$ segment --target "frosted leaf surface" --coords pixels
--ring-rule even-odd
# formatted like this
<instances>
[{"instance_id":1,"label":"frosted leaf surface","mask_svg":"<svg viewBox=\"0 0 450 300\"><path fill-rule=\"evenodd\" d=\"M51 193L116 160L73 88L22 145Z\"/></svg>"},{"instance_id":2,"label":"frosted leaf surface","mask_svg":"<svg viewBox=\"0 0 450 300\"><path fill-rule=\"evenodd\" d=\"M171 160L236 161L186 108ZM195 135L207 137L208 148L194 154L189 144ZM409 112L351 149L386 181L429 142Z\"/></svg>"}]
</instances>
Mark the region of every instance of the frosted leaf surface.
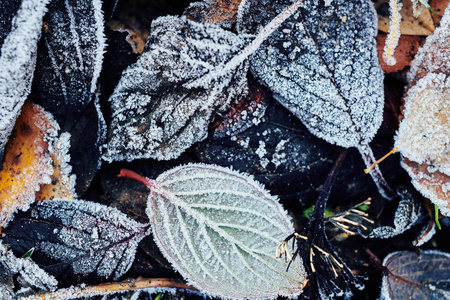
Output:
<instances>
[{"instance_id":1,"label":"frosted leaf surface","mask_svg":"<svg viewBox=\"0 0 450 300\"><path fill-rule=\"evenodd\" d=\"M391 238L400 234L401 234L412 227L418 221L422 214L422 208L421 203L417 202L409 193L404 195L400 201L393 220L394 226L384 226L376 228L367 236L370 238L380 238L384 239Z\"/></svg>"},{"instance_id":2,"label":"frosted leaf surface","mask_svg":"<svg viewBox=\"0 0 450 300\"><path fill-rule=\"evenodd\" d=\"M20 113L20 109L30 92L32 77L35 68L36 58L37 44L41 34L41 30L43 23L43 17L47 10L46 6L51 0L23 0L17 10L13 9L16 15L12 18L7 17L1 21L3 24L1 29L10 29L6 37L4 32L1 37L0 62L0 161L2 160L5 145L14 125L16 119ZM4 23L3 22L11 22L11 26ZM11 0L11 4L17 3ZM2 12L1 15L8 12ZM0 8L3 8L3 3Z\"/></svg>"},{"instance_id":3,"label":"frosted leaf surface","mask_svg":"<svg viewBox=\"0 0 450 300\"><path fill-rule=\"evenodd\" d=\"M229 104L245 95L248 89L246 75L248 64L244 62L231 69L219 74L210 75L220 69L245 46L244 39L215 25L205 25L188 20L184 17L169 17L157 18L153 23L148 43L149 50L143 53L138 61L124 72L120 81L110 99L113 116L106 152L103 158L108 161L119 160L132 160L142 158L154 158L160 160L168 160L178 156L195 142L205 139L207 135L207 127L214 113L223 113ZM203 77L204 81L197 83L193 81Z\"/></svg>"},{"instance_id":4,"label":"frosted leaf surface","mask_svg":"<svg viewBox=\"0 0 450 300\"><path fill-rule=\"evenodd\" d=\"M12 296L15 290L19 289L22 286L15 286L13 277L17 276L20 278L16 279L16 283L22 283L28 287L32 286L41 290L41 291L52 290L56 290L58 282L53 276L49 275L30 259L18 258L0 241L0 295L3 299L13 299ZM11 298L7 297L11 295Z\"/></svg>"},{"instance_id":5,"label":"frosted leaf surface","mask_svg":"<svg viewBox=\"0 0 450 300\"><path fill-rule=\"evenodd\" d=\"M404 118L400 124L395 143L404 158L402 165L408 172L412 178L412 182L419 191L437 205L446 216L450 216L450 187L448 179L450 175L450 158L449 154L450 136L449 120L450 116L450 64L448 58L450 54L450 10L447 8L441 21L441 25L432 36L428 37L426 43L418 52L412 63L411 72L407 75L410 85L405 100Z\"/></svg>"},{"instance_id":6,"label":"frosted leaf surface","mask_svg":"<svg viewBox=\"0 0 450 300\"><path fill-rule=\"evenodd\" d=\"M402 251L389 254L383 261L383 265L391 271L391 274L384 275L381 290L381 299L387 300L394 299L409 299L413 300L430 299L450 299L450 254L434 250L429 250L425 251L420 251L420 258L415 252L409 251ZM409 281L410 283L404 281Z\"/></svg>"},{"instance_id":7,"label":"frosted leaf surface","mask_svg":"<svg viewBox=\"0 0 450 300\"><path fill-rule=\"evenodd\" d=\"M50 13L45 16L44 21L48 29L44 29L43 36L39 44L36 71L36 80L41 97L42 105L48 110L52 112L60 124L63 131L69 131L85 109L88 103L92 101L101 68L105 42L103 31L103 18L100 0L58 0L52 2L49 6Z\"/></svg>"},{"instance_id":8,"label":"frosted leaf surface","mask_svg":"<svg viewBox=\"0 0 450 300\"><path fill-rule=\"evenodd\" d=\"M383 104L383 76L377 57L374 38L377 33L376 13L370 1L315 1L309 0L277 29L250 58L250 69L254 75L274 92L274 97L302 121L313 134L331 143L347 148L369 143L381 125ZM262 1L248 0L246 6L244 17L237 19L243 22L237 26L245 33L255 33L275 15L291 2L287 0L273 1Z\"/></svg>"},{"instance_id":9,"label":"frosted leaf surface","mask_svg":"<svg viewBox=\"0 0 450 300\"><path fill-rule=\"evenodd\" d=\"M212 165L193 164L175 168L162 174L154 181L150 181L154 186L149 197L147 210L155 239L163 254L189 283L210 295L228 298L263 298L274 299L279 295L293 297L300 294L306 278L302 262L295 262L286 273L286 264L281 260L275 258L275 250L280 242L294 231L292 222L276 199L251 178L229 169Z\"/></svg>"},{"instance_id":10,"label":"frosted leaf surface","mask_svg":"<svg viewBox=\"0 0 450 300\"><path fill-rule=\"evenodd\" d=\"M124 214L115 209L92 202L77 200L55 200L39 202L26 212L16 216L9 226L3 230L5 243L10 244L15 251L37 247L32 259L40 263L39 259L45 257L56 263L48 264L45 268L48 272L55 273L61 272L66 273L69 266L74 274L83 276L92 275L116 280L128 270L133 262L137 246L140 240L148 234L148 226L131 220Z\"/></svg>"}]
</instances>

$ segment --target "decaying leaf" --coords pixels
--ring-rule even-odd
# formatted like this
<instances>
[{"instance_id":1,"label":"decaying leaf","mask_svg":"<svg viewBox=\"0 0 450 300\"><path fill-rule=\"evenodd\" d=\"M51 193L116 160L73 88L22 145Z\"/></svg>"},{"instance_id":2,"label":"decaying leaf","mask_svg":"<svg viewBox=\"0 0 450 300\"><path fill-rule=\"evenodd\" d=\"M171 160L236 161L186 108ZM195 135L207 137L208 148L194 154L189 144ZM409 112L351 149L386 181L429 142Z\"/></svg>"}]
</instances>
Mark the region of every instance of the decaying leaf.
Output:
<instances>
[{"instance_id":1,"label":"decaying leaf","mask_svg":"<svg viewBox=\"0 0 450 300\"><path fill-rule=\"evenodd\" d=\"M40 37L44 14L48 11L46 7L50 0L24 0L20 2L20 9L18 1L3 1L0 5L1 32L0 35L0 138L0 162L2 162L4 153L4 149L17 117L20 113L20 109L29 94L31 86L31 82L36 60L37 43Z\"/></svg>"},{"instance_id":2,"label":"decaying leaf","mask_svg":"<svg viewBox=\"0 0 450 300\"><path fill-rule=\"evenodd\" d=\"M384 226L376 228L368 235L368 238L379 238L384 239L391 238L400 234L411 228L419 219L423 213L423 208L420 202L416 201L418 200L413 197L413 195L406 190L400 192L401 198L396 211L393 222L394 226Z\"/></svg>"},{"instance_id":3,"label":"decaying leaf","mask_svg":"<svg viewBox=\"0 0 450 300\"><path fill-rule=\"evenodd\" d=\"M402 299L450 299L450 286L449 282L450 274L450 254L434 250L428 250L426 251L420 251L420 257L417 253L409 251L403 251L391 253L384 259L383 264L390 272L383 276L381 299L387 300Z\"/></svg>"},{"instance_id":4,"label":"decaying leaf","mask_svg":"<svg viewBox=\"0 0 450 300\"><path fill-rule=\"evenodd\" d=\"M70 134L64 132L56 141L50 153L51 161L52 159L53 172L51 176L50 175L51 182L46 184L42 184L39 191L35 195L35 200L38 201L58 199L74 199L78 196L75 191L75 187L76 175L71 174L72 168L69 163L70 161L70 157L68 152L70 147Z\"/></svg>"},{"instance_id":5,"label":"decaying leaf","mask_svg":"<svg viewBox=\"0 0 450 300\"><path fill-rule=\"evenodd\" d=\"M29 259L23 258L17 258L0 240L0 296L2 300L17 299L15 291L25 292L32 287L37 289L39 291L52 291L56 289L58 283L56 279L38 267L39 266ZM23 290L19 291L21 287ZM30 293L32 290L28 290Z\"/></svg>"},{"instance_id":6,"label":"decaying leaf","mask_svg":"<svg viewBox=\"0 0 450 300\"><path fill-rule=\"evenodd\" d=\"M449 140L450 132L449 122L450 116L450 64L448 58L450 54L450 9L447 9L441 22L441 26L427 40L424 47L420 49L413 62L409 76L410 87L405 98L404 118L401 123L396 138L396 145L404 158L402 165L408 172L412 178L412 182L417 189L434 203L438 205L444 215L450 216L450 182L447 178L450 174Z\"/></svg>"},{"instance_id":7,"label":"decaying leaf","mask_svg":"<svg viewBox=\"0 0 450 300\"><path fill-rule=\"evenodd\" d=\"M213 137L215 139L238 134L253 126L258 125L266 110L271 93L267 89L256 82L257 81L253 79L249 81L249 94L242 98L236 103L231 105L225 113L212 123Z\"/></svg>"},{"instance_id":8,"label":"decaying leaf","mask_svg":"<svg viewBox=\"0 0 450 300\"><path fill-rule=\"evenodd\" d=\"M26 251L32 247L37 247L33 255L33 260L42 265L46 271L57 276L61 281L73 274L85 277L89 275L104 278L111 278L116 280L126 272L132 264L139 241L147 235L149 231L148 225L138 223L130 219L124 214L113 208L108 207L96 203L79 200L56 200L54 201L44 201L35 203L28 211L16 215L13 221L3 231L5 243L10 245L15 252L21 252Z\"/></svg>"},{"instance_id":9,"label":"decaying leaf","mask_svg":"<svg viewBox=\"0 0 450 300\"><path fill-rule=\"evenodd\" d=\"M121 176L130 176L146 184L151 190L148 200L147 212L149 216L154 237L162 252L177 270L193 285L207 294L228 298L274 298L278 295L293 297L300 294L306 281L306 277L301 261L297 261L286 273L286 265L275 257L275 250L280 241L293 232L293 226L279 202L251 178L229 169L211 165L191 164L172 169L162 174L154 181L125 170L121 172Z\"/></svg>"},{"instance_id":10,"label":"decaying leaf","mask_svg":"<svg viewBox=\"0 0 450 300\"><path fill-rule=\"evenodd\" d=\"M49 151L57 133L58 125L49 114L39 107L30 103L26 103L22 108L22 112L17 121L10 140L6 146L5 157L0 175L0 226L3 226L9 220L11 215L18 209L27 209L30 204L35 201L35 194L40 188L40 184L47 184L51 183L51 176L53 172L52 162Z\"/></svg>"},{"instance_id":11,"label":"decaying leaf","mask_svg":"<svg viewBox=\"0 0 450 300\"><path fill-rule=\"evenodd\" d=\"M377 34L377 47L378 55L382 70L386 73L391 73L399 71L406 67L411 65L412 60L419 48L420 36L410 36L404 35L400 36L397 47L393 56L396 61L395 65L392 66L387 64L382 58L386 41L386 34Z\"/></svg>"},{"instance_id":12,"label":"decaying leaf","mask_svg":"<svg viewBox=\"0 0 450 300\"><path fill-rule=\"evenodd\" d=\"M236 17L239 5L243 0L208 0L204 1L200 1L189 4L191 5L185 10L184 14L190 19L197 22L202 23L218 24L225 28L231 28L236 21Z\"/></svg>"},{"instance_id":13,"label":"decaying leaf","mask_svg":"<svg viewBox=\"0 0 450 300\"><path fill-rule=\"evenodd\" d=\"M304 123L312 133L333 144L345 147L357 147L371 141L382 121L383 98L383 75L377 57L374 37L377 33L374 8L369 1L353 1L339 0L328 6L326 1L304 1L300 9L279 28L250 58L252 73L274 92L274 98L278 100ZM286 0L278 1L246 1L245 14L237 28L246 33L255 33L260 25L265 25L275 15L290 3Z\"/></svg>"},{"instance_id":14,"label":"decaying leaf","mask_svg":"<svg viewBox=\"0 0 450 300\"><path fill-rule=\"evenodd\" d=\"M402 7L400 11L401 18L400 23L400 30L401 34L406 35L415 35L426 36L430 35L434 32L435 28L433 20L432 15L428 9L423 9L418 16L414 18L413 5L411 0L404 0L406 1L401 1ZM375 4L378 14L378 29L383 32L388 33L389 31L390 16L389 13L389 0L378 0Z\"/></svg>"}]
</instances>

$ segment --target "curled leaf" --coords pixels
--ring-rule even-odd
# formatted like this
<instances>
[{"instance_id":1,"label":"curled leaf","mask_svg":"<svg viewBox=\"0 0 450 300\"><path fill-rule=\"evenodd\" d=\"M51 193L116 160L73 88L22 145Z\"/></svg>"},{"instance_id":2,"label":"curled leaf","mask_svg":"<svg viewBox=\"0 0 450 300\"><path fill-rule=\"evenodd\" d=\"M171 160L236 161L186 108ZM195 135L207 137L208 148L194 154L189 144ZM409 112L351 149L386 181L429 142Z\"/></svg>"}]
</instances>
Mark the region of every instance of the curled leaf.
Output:
<instances>
[{"instance_id":1,"label":"curled leaf","mask_svg":"<svg viewBox=\"0 0 450 300\"><path fill-rule=\"evenodd\" d=\"M151 190L148 200L147 213L150 219L155 240L163 253L176 269L193 285L208 294L229 298L274 298L278 295L293 297L300 294L306 281L306 276L300 259L286 273L286 264L275 258L275 250L280 241L293 232L293 225L278 201L262 188L259 184L248 177L232 170L212 165L191 164L172 169L162 174L154 181L147 179L143 180Z\"/></svg>"}]
</instances>

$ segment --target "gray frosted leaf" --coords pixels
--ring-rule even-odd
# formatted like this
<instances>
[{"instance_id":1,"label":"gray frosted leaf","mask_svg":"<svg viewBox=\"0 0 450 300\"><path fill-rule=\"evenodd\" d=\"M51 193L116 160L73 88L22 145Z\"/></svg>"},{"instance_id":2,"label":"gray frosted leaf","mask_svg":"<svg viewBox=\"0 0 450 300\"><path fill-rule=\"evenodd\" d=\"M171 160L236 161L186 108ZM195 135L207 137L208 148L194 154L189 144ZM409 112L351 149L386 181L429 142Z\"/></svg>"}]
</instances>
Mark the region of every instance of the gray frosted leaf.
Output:
<instances>
[{"instance_id":1,"label":"gray frosted leaf","mask_svg":"<svg viewBox=\"0 0 450 300\"><path fill-rule=\"evenodd\" d=\"M383 261L383 265L390 270L390 274L384 275L382 283L381 299L387 300L394 299L412 299L410 300L433 299L439 300L444 299L450 299L450 254L434 250L420 251L420 258L415 252L407 251L394 252L388 255Z\"/></svg>"},{"instance_id":2,"label":"gray frosted leaf","mask_svg":"<svg viewBox=\"0 0 450 300\"><path fill-rule=\"evenodd\" d=\"M206 138L208 125L214 114L224 112L228 104L247 94L247 84L246 73L249 65L246 61L229 70L217 73L221 68L245 46L244 39L215 25L205 25L188 20L184 17L169 17L157 18L152 24L151 35L147 44L149 49L143 53L138 61L124 72L119 83L110 99L113 117L104 159L108 161L119 160L132 160L142 158L154 158L160 160L168 160L178 156L194 143Z\"/></svg>"},{"instance_id":3,"label":"gray frosted leaf","mask_svg":"<svg viewBox=\"0 0 450 300\"><path fill-rule=\"evenodd\" d=\"M370 238L380 238L385 239L393 237L401 234L412 227L419 220L422 215L423 210L421 203L414 199L412 195L408 192L404 192L400 201L394 217L394 226L384 226L376 228L367 236Z\"/></svg>"},{"instance_id":4,"label":"gray frosted leaf","mask_svg":"<svg viewBox=\"0 0 450 300\"><path fill-rule=\"evenodd\" d=\"M381 124L384 99L383 90L383 74L377 57L375 38L377 31L376 13L371 2L366 0L353 1L343 0L328 1L304 0L302 7L281 25L250 58L250 70L257 78L274 92L274 97L302 121L313 134L331 143L344 147L355 147L370 142ZM292 1L289 0L248 0L238 16L238 30L247 33L255 33Z\"/></svg>"},{"instance_id":5,"label":"gray frosted leaf","mask_svg":"<svg viewBox=\"0 0 450 300\"><path fill-rule=\"evenodd\" d=\"M56 290L58 282L53 276L49 275L30 259L18 258L0 241L0 295L1 299L13 299L14 291L22 287L35 287L42 291L51 290Z\"/></svg>"},{"instance_id":6,"label":"gray frosted leaf","mask_svg":"<svg viewBox=\"0 0 450 300\"><path fill-rule=\"evenodd\" d=\"M116 280L128 270L133 262L138 242L147 235L149 230L148 225L138 223L130 219L124 214L115 209L92 202L77 200L55 200L40 202L34 205L27 211L16 215L14 219L3 231L5 243L9 244L14 251L21 251L35 247L37 248L32 258L41 265L46 265L45 269L59 278L67 275L67 266L76 274L83 276L92 275Z\"/></svg>"},{"instance_id":7,"label":"gray frosted leaf","mask_svg":"<svg viewBox=\"0 0 450 300\"><path fill-rule=\"evenodd\" d=\"M37 44L40 37L43 23L43 18L47 10L46 6L51 0L23 0L19 5L19 1L3 1L0 5L0 44L0 151L0 160L2 160L5 145L14 125L16 119L20 112L20 110L30 91L33 72L35 68Z\"/></svg>"},{"instance_id":8,"label":"gray frosted leaf","mask_svg":"<svg viewBox=\"0 0 450 300\"><path fill-rule=\"evenodd\" d=\"M162 174L154 181L149 180L149 186L152 190L149 197L147 210L155 239L162 252L172 264L191 284L210 295L228 298L275 298L279 295L293 297L300 294L305 283L306 277L301 260L293 263L287 272L286 265L282 260L274 258L277 245L293 232L293 224L277 200L273 197L251 178L229 169L212 165L192 164L175 168Z\"/></svg>"},{"instance_id":9,"label":"gray frosted leaf","mask_svg":"<svg viewBox=\"0 0 450 300\"><path fill-rule=\"evenodd\" d=\"M103 32L103 16L100 0L55 0L49 6L50 13L45 16L44 21L46 25L43 32L43 36L39 44L36 68L36 83L41 96L41 105L53 114L63 131L69 131L93 99L97 81L100 73L105 45L105 40Z\"/></svg>"}]
</instances>

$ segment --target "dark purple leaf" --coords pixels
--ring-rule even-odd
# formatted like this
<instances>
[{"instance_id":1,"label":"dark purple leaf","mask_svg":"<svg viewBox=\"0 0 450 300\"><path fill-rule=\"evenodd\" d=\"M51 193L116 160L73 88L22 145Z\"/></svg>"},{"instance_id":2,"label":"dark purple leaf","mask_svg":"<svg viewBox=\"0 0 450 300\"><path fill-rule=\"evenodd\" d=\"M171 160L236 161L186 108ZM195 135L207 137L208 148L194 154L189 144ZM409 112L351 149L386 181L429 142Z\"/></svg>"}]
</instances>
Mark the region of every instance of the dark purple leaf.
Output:
<instances>
[{"instance_id":1,"label":"dark purple leaf","mask_svg":"<svg viewBox=\"0 0 450 300\"><path fill-rule=\"evenodd\" d=\"M116 280L129 269L134 259L137 243L149 233L149 226L131 220L118 210L92 202L77 200L57 200L40 202L34 205L26 212L17 214L15 218L8 227L3 229L4 240L16 253L23 253L33 247L37 248L32 258L38 263L45 266L45 270L62 280L74 274L80 277L110 278Z\"/></svg>"}]
</instances>

